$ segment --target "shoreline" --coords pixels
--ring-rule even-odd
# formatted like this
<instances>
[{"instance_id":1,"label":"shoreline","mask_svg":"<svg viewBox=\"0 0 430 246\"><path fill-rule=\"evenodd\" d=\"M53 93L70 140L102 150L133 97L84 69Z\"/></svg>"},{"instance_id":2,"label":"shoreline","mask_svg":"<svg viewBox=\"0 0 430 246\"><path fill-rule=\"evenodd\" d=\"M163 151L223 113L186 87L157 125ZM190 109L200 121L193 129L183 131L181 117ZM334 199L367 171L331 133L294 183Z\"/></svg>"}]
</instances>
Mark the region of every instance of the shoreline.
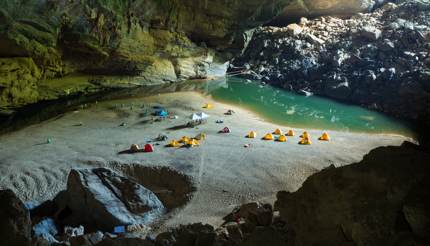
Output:
<instances>
[{"instance_id":1,"label":"shoreline","mask_svg":"<svg viewBox=\"0 0 430 246\"><path fill-rule=\"evenodd\" d=\"M412 136L404 135L400 133L384 132L375 132L375 133L363 131L347 130L348 131L337 129L333 129L311 128L303 128L298 126L282 124L271 120L264 116L260 113L243 105L239 105L221 100L214 99L211 95L206 95L200 92L196 92L209 99L221 104L232 107L236 107L249 112L258 116L260 120L271 124L278 125L283 127L299 129L305 130L308 129L312 130L329 131L335 131L347 133L365 134L374 135L401 137L407 138L412 142L417 143L417 137L418 133L416 133L411 129ZM358 106L356 105L350 104L353 106ZM173 93L178 93L177 91ZM376 112L380 113L377 110ZM392 117L387 115L385 116ZM344 102L339 102L342 103Z\"/></svg>"}]
</instances>

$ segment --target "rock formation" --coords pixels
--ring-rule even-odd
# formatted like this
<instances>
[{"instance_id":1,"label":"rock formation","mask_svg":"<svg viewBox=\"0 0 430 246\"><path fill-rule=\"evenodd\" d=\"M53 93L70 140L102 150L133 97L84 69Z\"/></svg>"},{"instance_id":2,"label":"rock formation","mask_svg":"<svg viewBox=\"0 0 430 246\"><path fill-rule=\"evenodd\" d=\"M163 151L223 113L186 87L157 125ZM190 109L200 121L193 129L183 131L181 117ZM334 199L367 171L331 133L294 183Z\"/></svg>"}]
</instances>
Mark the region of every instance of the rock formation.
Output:
<instances>
[{"instance_id":1,"label":"rock formation","mask_svg":"<svg viewBox=\"0 0 430 246\"><path fill-rule=\"evenodd\" d=\"M294 245L312 245L318 243L324 245L397 245L401 244L424 245L428 237L427 233L430 228L429 213L423 209L429 202L430 197L427 187L423 185L428 182L430 175L430 167L427 160L430 158L430 154L420 151L417 146L408 144L398 147L381 147L371 151L361 162L339 168L328 168L308 178L300 189L295 193L278 192L275 210L279 210L281 218L286 221L287 229L295 236L290 240L294 241Z\"/></svg>"},{"instance_id":2,"label":"rock formation","mask_svg":"<svg viewBox=\"0 0 430 246\"><path fill-rule=\"evenodd\" d=\"M109 169L101 168L95 169L74 169L70 172L67 184L67 190L59 193L54 201L58 208L57 219L62 225L68 225L75 226L84 225L90 230L112 231L115 226L138 224L149 224L164 213L164 206L153 192L147 189L141 185L114 172Z\"/></svg>"},{"instance_id":3,"label":"rock formation","mask_svg":"<svg viewBox=\"0 0 430 246\"><path fill-rule=\"evenodd\" d=\"M293 91L306 91L340 100L362 105L400 117L430 123L430 86L430 51L430 3L423 1L407 1L398 5L389 3L369 14L359 14L349 19L342 19L334 17L323 17L310 21L304 18L297 24L293 24L283 28L265 27L256 31L245 53L234 61L239 70L250 69L257 76L251 76Z\"/></svg>"},{"instance_id":4,"label":"rock formation","mask_svg":"<svg viewBox=\"0 0 430 246\"><path fill-rule=\"evenodd\" d=\"M148 82L170 82L183 79L200 78L208 76L226 61L230 54L243 46L242 33L246 30L257 26L273 18L285 5L288 0L238 0L230 1L218 0L192 1L170 0L163 1L153 0L110 0L106 1L50 0L45 1L35 0L12 0L0 2L0 70L0 108L19 107L43 99L38 93L38 82L75 73L114 75L128 75L141 77L134 80L144 84Z\"/></svg>"},{"instance_id":5,"label":"rock formation","mask_svg":"<svg viewBox=\"0 0 430 246\"><path fill-rule=\"evenodd\" d=\"M217 228L199 223L184 225L170 229L155 236L151 235L142 238L148 231L142 230L138 238L130 238L134 234L120 235L98 232L88 233L92 228L84 228L87 234L61 239L74 245L203 245L207 246L256 245L286 246L295 245L428 245L430 241L430 214L428 209L430 205L430 193L428 189L430 177L429 152L416 145L406 142L400 146L379 147L373 150L358 163L337 168L331 166L309 177L300 189L295 192L279 191L275 205L254 202L241 205L224 217L225 224ZM70 176L69 188L69 198L75 201L65 199L64 192L55 199L56 204L46 204L38 208L39 215L49 207L56 207L60 209L56 219L64 218L66 212L70 215L75 210L72 203L79 204L79 213L73 214L86 224L100 225L100 220L109 228L117 221L129 219L131 211L147 211L148 202L142 202L141 188L107 169L99 168L92 171L85 169L73 170ZM10 191L0 191L1 208L0 213L1 241L3 245L30 245L31 225L29 214L21 201ZM32 238L33 245L47 245L43 238ZM70 210L65 211L61 201L67 201ZM38 219L32 210L33 225L38 223ZM100 204L107 197L111 197L109 204ZM114 218L120 213L122 218Z\"/></svg>"},{"instance_id":6,"label":"rock formation","mask_svg":"<svg viewBox=\"0 0 430 246\"><path fill-rule=\"evenodd\" d=\"M152 0L110 0L106 1L50 0L12 0L0 2L0 109L16 108L42 100L52 99L49 95L50 88L63 87L64 93L60 93L61 98L80 93L86 93L87 87L92 87L94 81L90 77L86 87L70 88L70 85L56 85L59 81L54 79L73 74L104 75L132 75L134 84L161 83L194 78L204 78L225 73L226 67L224 63L240 52L249 40L252 29L269 21L282 12L284 16L312 16L333 13L354 13L372 8L380 0L355 0L351 3L343 0L320 0L316 1L290 0L235 0L231 1L217 0L168 0L164 1ZM104 86L100 86L95 89L102 90Z\"/></svg>"},{"instance_id":7,"label":"rock formation","mask_svg":"<svg viewBox=\"0 0 430 246\"><path fill-rule=\"evenodd\" d=\"M316 17L326 15L334 15L347 16L355 14L359 12L369 12L374 8L386 1L382 0L296 0L288 4L279 16L278 16L273 20L271 22L272 25L285 25L285 24L301 17Z\"/></svg>"},{"instance_id":8,"label":"rock formation","mask_svg":"<svg viewBox=\"0 0 430 246\"><path fill-rule=\"evenodd\" d=\"M23 246L30 245L31 239L31 224L30 215L28 211L25 207L21 200L10 190L0 190L0 245L17 246Z\"/></svg>"}]
</instances>

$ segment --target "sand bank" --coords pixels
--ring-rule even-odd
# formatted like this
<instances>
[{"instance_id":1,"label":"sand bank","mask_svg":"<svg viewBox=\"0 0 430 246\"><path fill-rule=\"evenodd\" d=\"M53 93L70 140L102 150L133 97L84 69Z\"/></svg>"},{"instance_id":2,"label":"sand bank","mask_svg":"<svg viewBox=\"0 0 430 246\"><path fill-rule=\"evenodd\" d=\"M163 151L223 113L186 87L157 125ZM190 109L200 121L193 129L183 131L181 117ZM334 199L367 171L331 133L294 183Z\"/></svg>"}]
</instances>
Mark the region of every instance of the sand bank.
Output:
<instances>
[{"instance_id":1,"label":"sand bank","mask_svg":"<svg viewBox=\"0 0 430 246\"><path fill-rule=\"evenodd\" d=\"M68 171L74 167L110 166L114 163L128 164L135 163L151 166L169 166L192 176L197 188L192 200L184 207L171 214L165 223L166 226L195 222L202 222L218 225L222 216L231 211L234 206L249 201L260 200L273 202L274 196L279 189L293 191L299 188L308 176L332 164L339 166L357 162L372 149L379 146L398 145L408 138L391 135L376 135L331 131L332 142L319 142L316 138L322 134L321 130L306 129L313 139L314 144L310 146L298 146L299 136L303 129L294 129L297 135L289 138L286 143L259 140L263 135L279 127L285 131L290 128L266 122L253 113L237 107L215 102L195 92L179 92L154 96L146 98L110 101L96 104L87 109L68 113L60 117L0 137L0 188L10 188L21 198L28 201L35 200L40 201L51 198L59 191L65 188ZM160 133L166 133L170 139L196 135L202 132L207 133L207 138L199 148L165 148L163 142L155 146L155 153L141 153L129 155L118 155L117 153L128 148L132 144L144 145L147 141L151 141ZM152 106L161 104L179 118L150 123L143 113L142 105ZM198 127L173 130L168 129L186 123L192 113L202 111L211 115L207 123ZM244 136L251 130L256 130L260 136L256 139L248 139ZM223 134L216 133L225 126L229 126L233 133ZM209 110L203 109L203 105L209 102L213 103L215 107ZM236 113L230 117L223 114L229 109L233 109ZM214 123L219 119L224 120L223 124ZM52 143L46 144L47 138L52 138ZM250 144L250 148L245 148L244 144Z\"/></svg>"}]
</instances>

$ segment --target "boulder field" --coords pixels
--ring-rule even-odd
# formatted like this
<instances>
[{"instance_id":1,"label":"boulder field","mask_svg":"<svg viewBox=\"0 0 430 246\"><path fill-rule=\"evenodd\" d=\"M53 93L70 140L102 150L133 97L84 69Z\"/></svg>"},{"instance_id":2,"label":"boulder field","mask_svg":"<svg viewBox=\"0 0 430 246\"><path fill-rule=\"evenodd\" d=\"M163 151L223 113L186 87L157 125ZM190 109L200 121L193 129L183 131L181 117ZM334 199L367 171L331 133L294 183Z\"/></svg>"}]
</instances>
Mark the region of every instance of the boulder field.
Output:
<instances>
[{"instance_id":1,"label":"boulder field","mask_svg":"<svg viewBox=\"0 0 430 246\"><path fill-rule=\"evenodd\" d=\"M404 1L399 4L389 3L371 13L355 15L345 19L329 16L309 20L304 17L297 23L282 27L264 27L256 30L246 50L241 56L234 59L232 71L240 72L245 71L244 77L262 80L289 90L298 92L306 95L315 94L363 106L399 117L430 124L430 3L426 1Z\"/></svg>"}]
</instances>

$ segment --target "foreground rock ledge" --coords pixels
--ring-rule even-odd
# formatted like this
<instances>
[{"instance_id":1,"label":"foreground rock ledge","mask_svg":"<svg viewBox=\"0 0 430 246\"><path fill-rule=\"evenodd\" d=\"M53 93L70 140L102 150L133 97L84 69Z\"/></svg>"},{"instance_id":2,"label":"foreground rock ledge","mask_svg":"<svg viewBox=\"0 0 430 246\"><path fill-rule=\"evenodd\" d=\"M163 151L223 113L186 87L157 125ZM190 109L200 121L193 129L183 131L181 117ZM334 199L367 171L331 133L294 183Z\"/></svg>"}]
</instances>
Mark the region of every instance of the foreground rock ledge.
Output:
<instances>
[{"instance_id":1,"label":"foreground rock ledge","mask_svg":"<svg viewBox=\"0 0 430 246\"><path fill-rule=\"evenodd\" d=\"M73 225L71 226L85 225L93 230L112 231L113 227L121 225L142 224L149 224L156 218L164 213L164 206L155 194L141 185L106 168L99 168L95 169L72 169L69 175L66 191L60 193L55 199L55 203L58 204L60 214L58 219L65 225Z\"/></svg>"},{"instance_id":2,"label":"foreground rock ledge","mask_svg":"<svg viewBox=\"0 0 430 246\"><path fill-rule=\"evenodd\" d=\"M339 168L329 168L309 177L297 192L289 193L284 191L278 193L274 209L280 211L281 218L286 221L288 230L293 232L295 245L397 245L408 242L412 245L421 245L422 240L429 242L430 223L430 194L428 190L430 177L430 154L422 152L411 144L404 144L400 147L382 147L372 150L361 162Z\"/></svg>"}]
</instances>

